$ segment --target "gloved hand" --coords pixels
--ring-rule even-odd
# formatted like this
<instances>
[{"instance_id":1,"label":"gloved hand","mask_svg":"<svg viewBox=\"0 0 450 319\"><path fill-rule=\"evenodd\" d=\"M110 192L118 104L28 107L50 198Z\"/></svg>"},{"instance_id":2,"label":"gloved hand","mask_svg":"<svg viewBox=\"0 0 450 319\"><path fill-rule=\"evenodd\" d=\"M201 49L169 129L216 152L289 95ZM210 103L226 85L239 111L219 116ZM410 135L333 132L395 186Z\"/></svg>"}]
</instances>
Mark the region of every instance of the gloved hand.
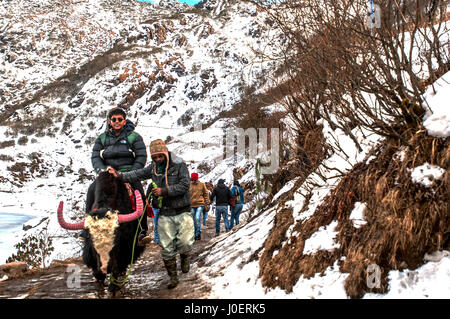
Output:
<instances>
[{"instance_id":1,"label":"gloved hand","mask_svg":"<svg viewBox=\"0 0 450 319\"><path fill-rule=\"evenodd\" d=\"M204 212L209 212L210 208L210 205L205 205L204 208Z\"/></svg>"}]
</instances>

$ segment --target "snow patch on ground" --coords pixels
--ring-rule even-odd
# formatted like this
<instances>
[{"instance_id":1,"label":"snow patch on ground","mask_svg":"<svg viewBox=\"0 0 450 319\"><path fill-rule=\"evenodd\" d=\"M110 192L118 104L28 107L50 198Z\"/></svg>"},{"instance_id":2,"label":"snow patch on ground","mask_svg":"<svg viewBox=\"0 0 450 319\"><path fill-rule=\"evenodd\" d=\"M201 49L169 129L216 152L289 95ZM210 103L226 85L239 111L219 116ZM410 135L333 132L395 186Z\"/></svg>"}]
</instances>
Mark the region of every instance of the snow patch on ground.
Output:
<instances>
[{"instance_id":1,"label":"snow patch on ground","mask_svg":"<svg viewBox=\"0 0 450 319\"><path fill-rule=\"evenodd\" d=\"M449 283L450 271L450 251L438 251L430 255L426 254L424 260L429 262L414 270L405 269L401 271L395 270L390 271L388 275L389 281L388 293L382 295L378 294L368 293L363 297L370 299L382 298L391 299L439 298L449 298L450 294L450 287Z\"/></svg>"},{"instance_id":2,"label":"snow patch on ground","mask_svg":"<svg viewBox=\"0 0 450 319\"><path fill-rule=\"evenodd\" d=\"M427 130L429 135L444 138L450 136L450 107L449 103L450 99L450 90L448 89L450 81L450 72L448 72L429 87L424 96L426 102L423 103L423 107L426 112L423 118L423 124Z\"/></svg>"},{"instance_id":3,"label":"snow patch on ground","mask_svg":"<svg viewBox=\"0 0 450 319\"><path fill-rule=\"evenodd\" d=\"M303 254L307 254L311 255L315 254L319 250L326 250L330 251L336 249L334 248L339 248L339 244L334 240L338 233L335 228L338 226L338 221L332 221L329 225L320 227L317 232L313 234L310 238L305 241L304 247Z\"/></svg>"},{"instance_id":4,"label":"snow patch on ground","mask_svg":"<svg viewBox=\"0 0 450 319\"><path fill-rule=\"evenodd\" d=\"M356 202L354 206L354 208L349 217L352 221L355 228L359 228L367 223L365 219L364 214L367 208L366 207L366 203Z\"/></svg>"},{"instance_id":5,"label":"snow patch on ground","mask_svg":"<svg viewBox=\"0 0 450 319\"><path fill-rule=\"evenodd\" d=\"M421 184L427 187L432 187L435 183L436 180L441 180L446 171L439 166L428 164L430 163L426 163L422 165L410 170L411 174L411 178L413 182Z\"/></svg>"}]
</instances>

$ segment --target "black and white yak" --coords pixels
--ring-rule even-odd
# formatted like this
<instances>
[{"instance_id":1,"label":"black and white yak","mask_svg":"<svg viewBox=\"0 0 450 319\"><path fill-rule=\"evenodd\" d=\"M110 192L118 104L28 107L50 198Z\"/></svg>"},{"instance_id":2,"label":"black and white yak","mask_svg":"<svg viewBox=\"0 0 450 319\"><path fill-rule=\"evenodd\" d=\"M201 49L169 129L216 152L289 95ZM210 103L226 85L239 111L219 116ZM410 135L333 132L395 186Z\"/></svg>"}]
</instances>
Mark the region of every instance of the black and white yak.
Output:
<instances>
[{"instance_id":1,"label":"black and white yak","mask_svg":"<svg viewBox=\"0 0 450 319\"><path fill-rule=\"evenodd\" d=\"M88 213L83 221L76 223L69 223L64 220L63 213L63 202L60 202L57 214L59 223L62 228L69 230L80 230L85 229L86 235L84 240L83 255L83 262L92 270L97 282L103 283L108 273L116 279L125 274L128 266L133 258L133 264L142 253L145 247L137 246L136 232L139 225L139 218L143 211L143 204L141 195L136 189L134 193L136 209L133 213L133 203L130 199L129 193L123 181L107 172L101 172L95 181L95 198L93 209ZM109 286L109 292L116 294L120 288L121 284L116 284L113 279Z\"/></svg>"}]
</instances>

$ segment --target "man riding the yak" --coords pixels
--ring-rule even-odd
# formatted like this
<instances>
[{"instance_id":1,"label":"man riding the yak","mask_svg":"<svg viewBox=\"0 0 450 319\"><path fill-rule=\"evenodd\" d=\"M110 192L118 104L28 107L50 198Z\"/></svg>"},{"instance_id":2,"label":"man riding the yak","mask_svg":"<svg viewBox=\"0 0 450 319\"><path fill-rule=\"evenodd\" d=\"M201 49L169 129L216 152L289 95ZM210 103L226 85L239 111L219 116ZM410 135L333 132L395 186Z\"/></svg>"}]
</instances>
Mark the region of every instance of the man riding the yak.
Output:
<instances>
[{"instance_id":1,"label":"man riding the yak","mask_svg":"<svg viewBox=\"0 0 450 319\"><path fill-rule=\"evenodd\" d=\"M107 126L105 132L99 135L95 141L92 152L91 159L92 164L97 174L111 167L120 172L126 172L143 168L147 160L147 153L145 144L142 137L135 131L135 126L131 121L126 118L126 112L121 108L114 108L107 114ZM147 234L148 229L147 220L147 214L144 212L140 225L140 229L138 245L142 246L150 242L151 238ZM95 198L95 180L89 187L86 200L86 213L95 208L93 206ZM141 194L142 198L145 198L144 190L140 181L129 182L131 187L128 193L133 194L133 190L138 190Z\"/></svg>"}]
</instances>

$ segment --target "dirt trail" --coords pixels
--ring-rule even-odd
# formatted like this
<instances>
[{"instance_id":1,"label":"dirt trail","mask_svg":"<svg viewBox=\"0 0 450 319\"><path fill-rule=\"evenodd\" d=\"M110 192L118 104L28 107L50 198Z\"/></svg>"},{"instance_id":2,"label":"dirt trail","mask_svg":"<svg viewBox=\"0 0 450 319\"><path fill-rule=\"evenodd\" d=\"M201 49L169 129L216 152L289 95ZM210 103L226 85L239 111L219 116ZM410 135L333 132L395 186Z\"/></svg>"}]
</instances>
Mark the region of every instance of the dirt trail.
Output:
<instances>
[{"instance_id":1,"label":"dirt trail","mask_svg":"<svg viewBox=\"0 0 450 319\"><path fill-rule=\"evenodd\" d=\"M210 290L209 285L199 279L198 275L201 271L201 263L197 263L199 255L209 247L213 238L219 239L227 235L223 234L219 237L215 238L215 219L210 212L206 227L202 225L202 240L194 242L192 254L191 269L189 273L183 274L180 269L180 264L178 255L178 274L180 283L176 288L169 290L167 286L169 280L160 255L160 247L154 243L149 244L143 254L133 267L131 273L125 286L121 289L119 298L146 299L199 299L206 298ZM0 299L5 298L36 299L47 298L112 298L108 291L107 286L100 285L94 282L90 269L85 266L80 258L70 259L54 264L49 268L33 271L24 277L0 282ZM75 273L73 269L82 269L79 273L79 285L74 284ZM224 229L223 221L220 229Z\"/></svg>"}]
</instances>

